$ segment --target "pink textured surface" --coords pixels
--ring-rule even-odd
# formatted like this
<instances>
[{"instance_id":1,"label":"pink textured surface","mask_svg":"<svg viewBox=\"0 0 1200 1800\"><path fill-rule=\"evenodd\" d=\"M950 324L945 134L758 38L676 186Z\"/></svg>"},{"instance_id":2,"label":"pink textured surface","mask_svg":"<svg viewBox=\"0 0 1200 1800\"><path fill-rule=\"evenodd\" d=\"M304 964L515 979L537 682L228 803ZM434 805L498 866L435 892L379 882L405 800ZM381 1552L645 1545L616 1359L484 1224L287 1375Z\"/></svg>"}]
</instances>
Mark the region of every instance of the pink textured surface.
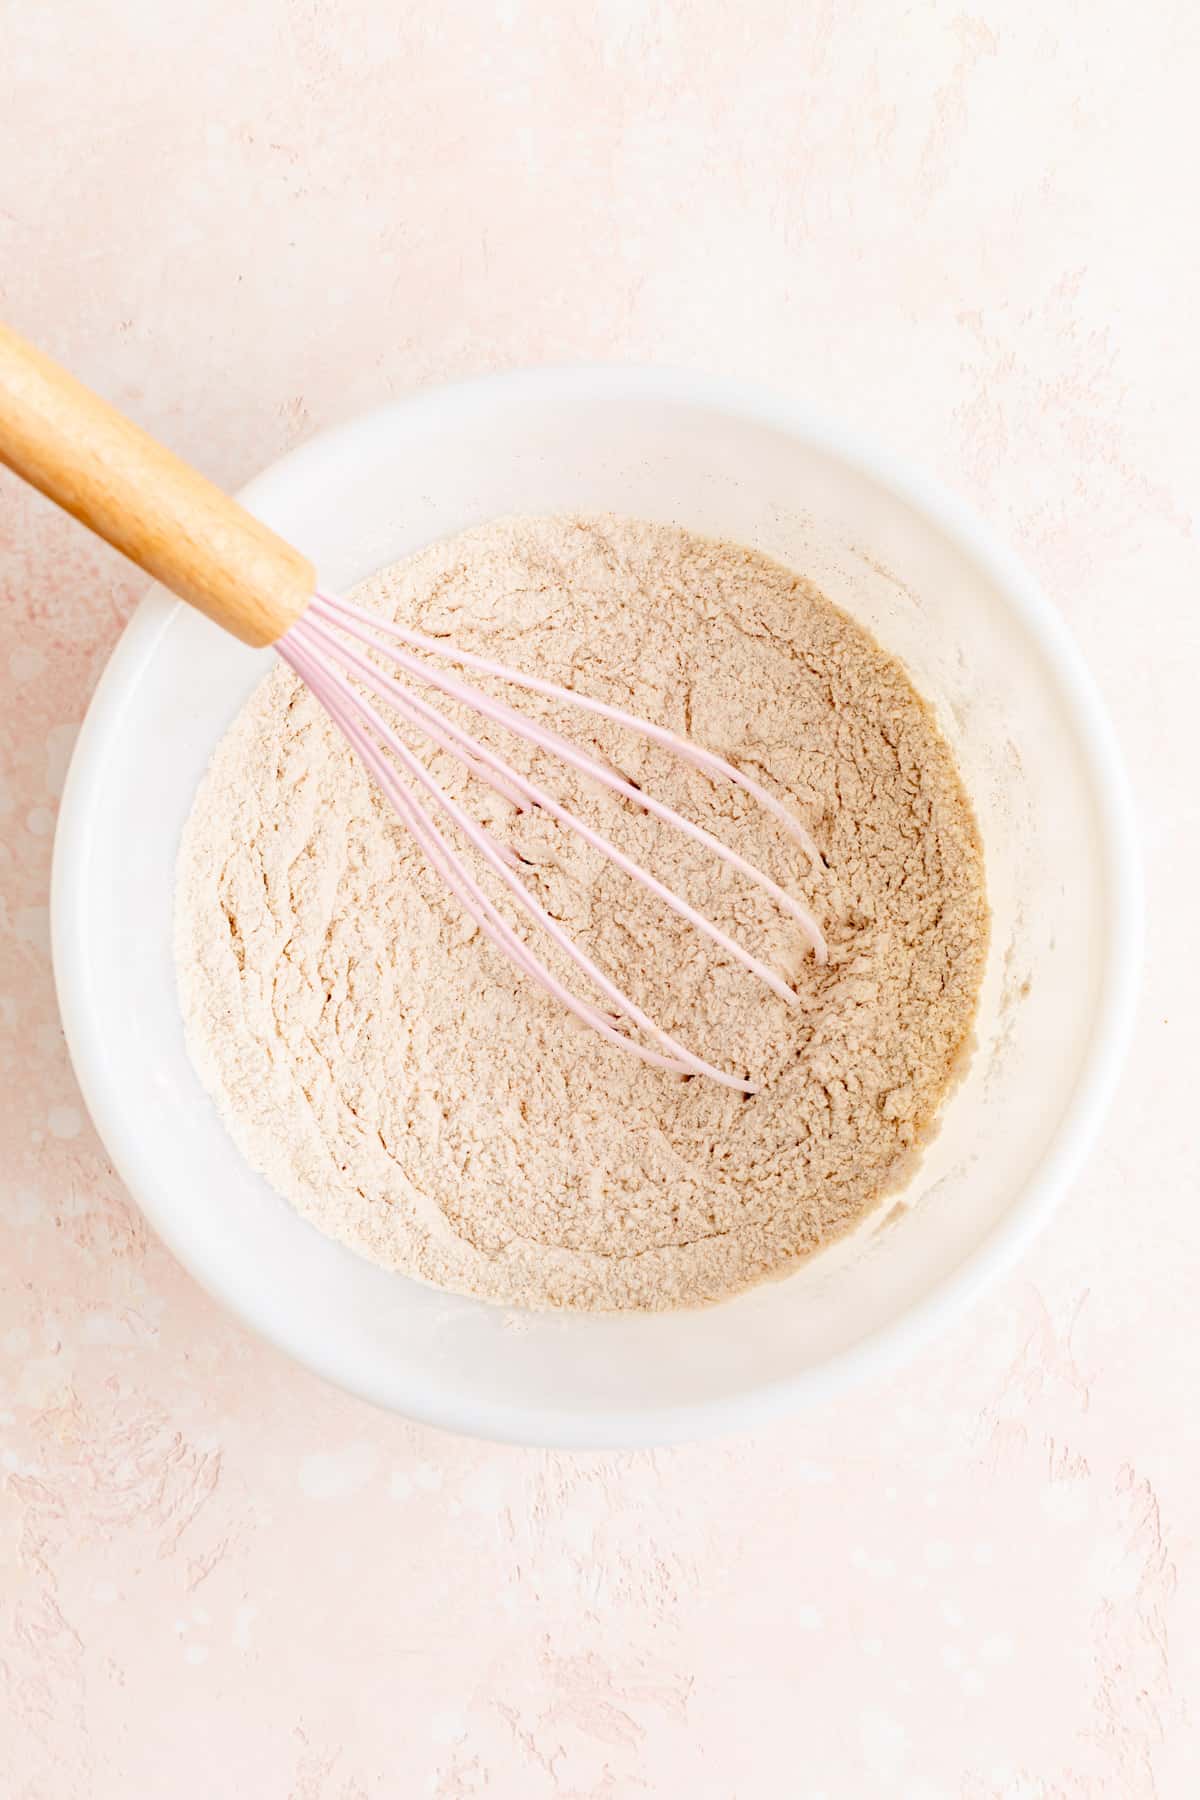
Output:
<instances>
[{"instance_id":1,"label":"pink textured surface","mask_svg":"<svg viewBox=\"0 0 1200 1800\"><path fill-rule=\"evenodd\" d=\"M46 0L6 9L0 80L0 301L4 314L222 481L234 485L315 427L411 387L486 368L554 358L671 361L765 380L868 429L961 487L1017 545L1063 607L1105 690L1126 746L1146 821L1152 934L1137 1049L1102 1144L1050 1230L1008 1284L911 1367L759 1437L654 1455L571 1457L493 1449L410 1428L321 1386L221 1316L140 1225L82 1114L57 1025L45 933L54 809L74 729L140 581L45 506L0 479L0 1071L0 1793L15 1800L228 1795L314 1800L663 1796L1051 1800L1195 1793L1200 1612L1196 1162L1195 715L1200 274L1193 237L1200 24L1186 0L1131 11L1108 0L902 5L480 6L293 0L89 8Z\"/></svg>"}]
</instances>

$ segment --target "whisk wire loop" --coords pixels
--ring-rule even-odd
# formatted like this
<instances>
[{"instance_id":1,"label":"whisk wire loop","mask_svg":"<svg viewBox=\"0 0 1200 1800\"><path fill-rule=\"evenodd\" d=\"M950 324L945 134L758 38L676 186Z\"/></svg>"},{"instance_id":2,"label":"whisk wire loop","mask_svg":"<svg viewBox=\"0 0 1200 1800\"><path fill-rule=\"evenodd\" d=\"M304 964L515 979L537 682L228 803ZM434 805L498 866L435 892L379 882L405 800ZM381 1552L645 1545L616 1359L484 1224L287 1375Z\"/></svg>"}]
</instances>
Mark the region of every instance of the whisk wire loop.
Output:
<instances>
[{"instance_id":1,"label":"whisk wire loop","mask_svg":"<svg viewBox=\"0 0 1200 1800\"><path fill-rule=\"evenodd\" d=\"M578 744L457 677L422 661L413 651L425 652L616 723L669 750L715 779L725 778L746 791L779 820L817 868L820 856L804 826L765 788L714 753L631 713L363 612L348 602L318 593L303 616L275 643L282 660L304 681L360 757L431 865L490 942L548 994L606 1040L655 1067L681 1075L701 1075L748 1095L755 1085L696 1054L660 1026L594 962L521 880L522 860L451 796L373 702L385 704L395 719L457 758L471 774L517 807L535 806L605 856L789 1004L799 1004L797 995L778 973L536 782L390 672L386 664L534 745L707 848L763 891L801 926L818 963L827 960L825 940L810 910L719 838L647 793ZM513 928L421 802L418 791L476 851L523 911L594 986L613 1009L611 1015L572 991Z\"/></svg>"}]
</instances>

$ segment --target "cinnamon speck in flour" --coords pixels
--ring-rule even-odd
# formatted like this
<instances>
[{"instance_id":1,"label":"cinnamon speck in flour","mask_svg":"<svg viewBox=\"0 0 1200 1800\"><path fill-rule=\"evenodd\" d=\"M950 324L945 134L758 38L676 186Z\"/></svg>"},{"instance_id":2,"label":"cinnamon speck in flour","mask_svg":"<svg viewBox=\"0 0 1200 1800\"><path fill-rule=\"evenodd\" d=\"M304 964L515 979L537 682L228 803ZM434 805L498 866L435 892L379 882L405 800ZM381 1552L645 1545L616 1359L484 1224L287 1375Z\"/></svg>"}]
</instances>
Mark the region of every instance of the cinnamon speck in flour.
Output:
<instances>
[{"instance_id":1,"label":"cinnamon speck in flour","mask_svg":"<svg viewBox=\"0 0 1200 1800\"><path fill-rule=\"evenodd\" d=\"M361 604L655 719L726 755L791 803L822 849L816 868L756 803L608 724L523 694L518 701L726 840L812 907L828 938L829 965L818 968L794 922L708 853L499 730L458 716L789 978L801 1004L790 1007L591 849L534 809L521 812L414 737L437 776L518 856L536 896L657 1021L705 1056L758 1082L754 1096L652 1070L582 1028L493 949L433 873L317 703L283 666L263 681L217 749L184 832L178 867L175 950L190 1053L242 1154L314 1224L386 1267L512 1306L661 1309L722 1299L839 1236L909 1171L965 1051L985 961L988 927L981 849L971 809L931 715L896 662L804 580L753 551L667 526L608 517L501 519L434 546L368 580L354 596ZM488 875L488 890L524 934L529 929Z\"/></svg>"}]
</instances>

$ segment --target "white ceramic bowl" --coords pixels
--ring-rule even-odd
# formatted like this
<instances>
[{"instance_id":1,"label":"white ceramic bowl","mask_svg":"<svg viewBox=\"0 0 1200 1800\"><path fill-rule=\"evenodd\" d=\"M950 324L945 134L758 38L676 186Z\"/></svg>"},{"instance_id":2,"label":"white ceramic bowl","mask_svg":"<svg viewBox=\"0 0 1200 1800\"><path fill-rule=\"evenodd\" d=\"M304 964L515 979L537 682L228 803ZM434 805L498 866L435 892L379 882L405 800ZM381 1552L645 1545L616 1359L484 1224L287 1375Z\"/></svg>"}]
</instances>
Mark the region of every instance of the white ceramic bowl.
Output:
<instances>
[{"instance_id":1,"label":"white ceramic bowl","mask_svg":"<svg viewBox=\"0 0 1200 1800\"><path fill-rule=\"evenodd\" d=\"M173 865L182 826L212 747L268 664L159 591L145 599L113 654L80 735L61 808L53 882L53 950L66 1032L83 1093L113 1161L154 1227L211 1294L299 1360L348 1389L415 1419L510 1441L571 1446L657 1443L750 1424L894 1359L935 1322L951 1317L1019 1252L1075 1171L1104 1111L1130 1020L1140 951L1140 890L1129 804L1110 728L1061 623L1021 567L961 505L884 457L786 403L705 380L652 371L548 369L487 378L415 397L326 433L266 471L242 498L314 558L326 587L343 588L429 540L499 514L602 510L669 521L753 545L809 576L904 661L956 749L984 834L995 928L972 1068L948 1107L942 1131L903 1201L791 1275L710 1310L659 1316L521 1315L422 1286L369 1265L304 1222L240 1161L186 1057L171 954Z\"/></svg>"}]
</instances>

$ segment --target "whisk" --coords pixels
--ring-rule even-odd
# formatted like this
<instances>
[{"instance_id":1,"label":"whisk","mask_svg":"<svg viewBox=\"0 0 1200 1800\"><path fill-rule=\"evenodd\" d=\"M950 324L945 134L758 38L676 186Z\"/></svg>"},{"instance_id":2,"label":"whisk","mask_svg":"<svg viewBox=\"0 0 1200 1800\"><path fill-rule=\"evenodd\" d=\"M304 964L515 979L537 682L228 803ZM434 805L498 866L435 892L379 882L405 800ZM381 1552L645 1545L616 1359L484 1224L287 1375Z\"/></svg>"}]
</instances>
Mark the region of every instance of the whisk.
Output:
<instances>
[{"instance_id":1,"label":"whisk","mask_svg":"<svg viewBox=\"0 0 1200 1800\"><path fill-rule=\"evenodd\" d=\"M611 1044L660 1070L705 1077L746 1094L755 1084L696 1054L647 1015L561 926L521 878L522 860L444 789L401 732L451 753L477 779L520 808L536 808L598 851L785 1002L799 1004L794 988L775 970L431 700L431 692L498 725L711 852L792 918L819 964L827 959L825 940L810 908L720 839L623 776L608 761L452 672L455 668L590 714L638 735L720 782L735 784L773 817L813 870L821 867L818 849L804 826L768 789L724 758L664 727L595 698L380 618L320 589L308 559L35 348L0 323L0 460L214 622L254 648L271 646L328 711L436 872L488 939L526 975ZM468 842L531 923L542 931L602 998L603 1006L571 989L516 929L481 884L444 827Z\"/></svg>"}]
</instances>

